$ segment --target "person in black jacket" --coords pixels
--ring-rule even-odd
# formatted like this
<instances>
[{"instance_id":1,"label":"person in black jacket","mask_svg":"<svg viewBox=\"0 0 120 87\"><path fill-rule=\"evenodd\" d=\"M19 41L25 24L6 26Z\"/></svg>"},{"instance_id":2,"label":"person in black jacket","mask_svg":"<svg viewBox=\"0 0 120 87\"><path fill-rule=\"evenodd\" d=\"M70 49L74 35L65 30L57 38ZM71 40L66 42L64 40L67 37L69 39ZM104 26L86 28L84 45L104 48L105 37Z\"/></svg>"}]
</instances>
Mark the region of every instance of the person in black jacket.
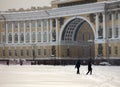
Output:
<instances>
[{"instance_id":1,"label":"person in black jacket","mask_svg":"<svg viewBox=\"0 0 120 87\"><path fill-rule=\"evenodd\" d=\"M88 63L88 72L85 74L88 75L89 71L91 76L92 72L92 64L90 60Z\"/></svg>"},{"instance_id":2,"label":"person in black jacket","mask_svg":"<svg viewBox=\"0 0 120 87\"><path fill-rule=\"evenodd\" d=\"M75 65L75 68L77 68L77 74L80 74L79 67L80 69L80 61L78 60Z\"/></svg>"}]
</instances>

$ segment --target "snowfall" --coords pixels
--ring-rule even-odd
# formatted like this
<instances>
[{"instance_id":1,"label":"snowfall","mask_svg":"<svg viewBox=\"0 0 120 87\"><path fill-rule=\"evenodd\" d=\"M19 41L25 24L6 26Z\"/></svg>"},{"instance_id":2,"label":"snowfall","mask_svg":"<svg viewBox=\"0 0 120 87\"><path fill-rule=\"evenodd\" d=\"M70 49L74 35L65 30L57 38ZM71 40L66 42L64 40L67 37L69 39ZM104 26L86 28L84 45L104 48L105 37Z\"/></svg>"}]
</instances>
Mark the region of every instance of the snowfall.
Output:
<instances>
[{"instance_id":1,"label":"snowfall","mask_svg":"<svg viewBox=\"0 0 120 87\"><path fill-rule=\"evenodd\" d=\"M93 74L91 75L86 75L87 70L87 66L81 66L80 69L80 74L76 74L76 67L75 69L74 65L60 66L55 66L49 65L51 66L45 65L22 65L24 66L16 65L8 65L10 66L4 65L0 65L0 87L120 87L120 67L118 66L96 66L94 65L92 66L93 70Z\"/></svg>"}]
</instances>

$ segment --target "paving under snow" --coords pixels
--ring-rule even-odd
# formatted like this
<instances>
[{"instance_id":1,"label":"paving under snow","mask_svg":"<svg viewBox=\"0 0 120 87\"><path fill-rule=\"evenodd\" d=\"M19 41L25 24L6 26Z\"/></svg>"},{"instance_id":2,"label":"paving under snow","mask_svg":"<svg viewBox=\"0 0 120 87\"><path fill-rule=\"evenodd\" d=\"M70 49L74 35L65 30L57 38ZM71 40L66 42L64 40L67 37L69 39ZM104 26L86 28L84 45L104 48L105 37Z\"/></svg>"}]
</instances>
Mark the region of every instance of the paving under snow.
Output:
<instances>
[{"instance_id":1,"label":"paving under snow","mask_svg":"<svg viewBox=\"0 0 120 87\"><path fill-rule=\"evenodd\" d=\"M8 66L4 65L0 65L0 87L120 87L120 67L118 66L93 66L93 75L86 75L87 70L87 66L81 66L81 74L79 75L76 74L76 69L73 67L75 66L51 66L39 65L41 66L33 65L35 66L25 65L21 66L17 65L12 65Z\"/></svg>"}]
</instances>

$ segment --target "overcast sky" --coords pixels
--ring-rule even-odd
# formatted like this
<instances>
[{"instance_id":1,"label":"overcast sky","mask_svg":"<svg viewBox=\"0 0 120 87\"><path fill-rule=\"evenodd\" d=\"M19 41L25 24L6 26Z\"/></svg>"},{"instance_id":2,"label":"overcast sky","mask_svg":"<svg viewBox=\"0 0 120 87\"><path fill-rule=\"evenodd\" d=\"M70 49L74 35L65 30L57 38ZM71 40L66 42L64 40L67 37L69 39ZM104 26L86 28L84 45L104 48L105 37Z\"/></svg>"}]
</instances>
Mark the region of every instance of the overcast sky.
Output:
<instances>
[{"instance_id":1,"label":"overcast sky","mask_svg":"<svg viewBox=\"0 0 120 87\"><path fill-rule=\"evenodd\" d=\"M32 6L39 7L37 6L41 7L46 6L50 6L51 5L51 1L53 0L0 0L0 11L5 11L9 9L16 8L14 9L25 8L31 8L31 6Z\"/></svg>"}]
</instances>

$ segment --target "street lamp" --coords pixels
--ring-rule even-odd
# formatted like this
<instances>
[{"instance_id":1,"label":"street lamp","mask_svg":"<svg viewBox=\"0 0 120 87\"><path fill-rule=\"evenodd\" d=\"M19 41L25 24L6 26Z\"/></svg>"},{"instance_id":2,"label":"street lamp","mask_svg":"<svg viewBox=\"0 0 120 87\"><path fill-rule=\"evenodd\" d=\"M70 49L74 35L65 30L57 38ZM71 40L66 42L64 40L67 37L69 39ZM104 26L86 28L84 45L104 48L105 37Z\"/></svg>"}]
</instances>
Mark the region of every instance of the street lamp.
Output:
<instances>
[{"instance_id":1,"label":"street lamp","mask_svg":"<svg viewBox=\"0 0 120 87\"><path fill-rule=\"evenodd\" d=\"M36 44L32 44L32 53L33 61L35 61L35 48Z\"/></svg>"},{"instance_id":2,"label":"street lamp","mask_svg":"<svg viewBox=\"0 0 120 87\"><path fill-rule=\"evenodd\" d=\"M89 52L90 57L90 61L92 59L91 56L92 52L91 54L92 48L93 40L88 40L90 51L89 50L90 54Z\"/></svg>"}]
</instances>

